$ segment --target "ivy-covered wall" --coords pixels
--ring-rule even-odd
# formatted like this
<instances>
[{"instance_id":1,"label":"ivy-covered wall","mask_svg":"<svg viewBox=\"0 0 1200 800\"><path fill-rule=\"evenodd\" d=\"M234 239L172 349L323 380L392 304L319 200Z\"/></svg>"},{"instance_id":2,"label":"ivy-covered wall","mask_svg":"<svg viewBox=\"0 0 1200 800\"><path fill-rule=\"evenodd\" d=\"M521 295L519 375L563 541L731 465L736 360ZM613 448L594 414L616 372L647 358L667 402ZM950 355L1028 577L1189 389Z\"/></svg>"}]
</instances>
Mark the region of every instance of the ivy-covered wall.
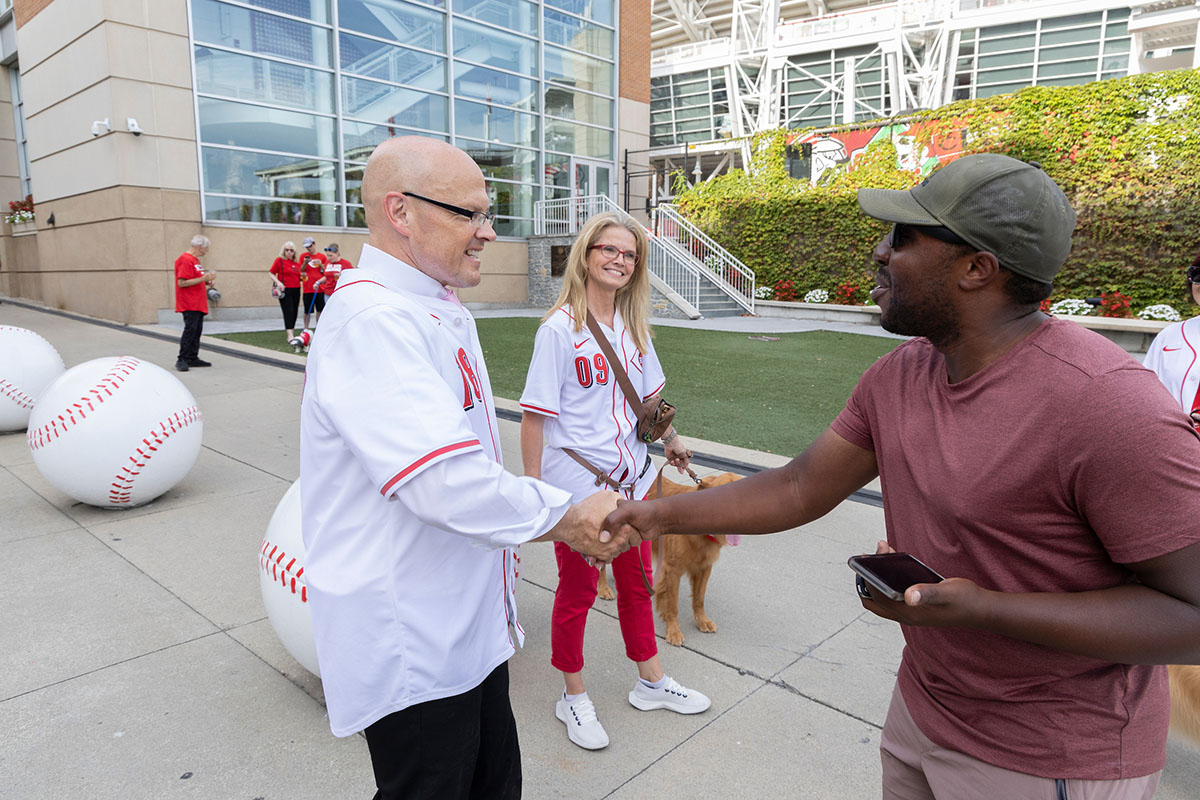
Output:
<instances>
[{"instance_id":1,"label":"ivy-covered wall","mask_svg":"<svg viewBox=\"0 0 1200 800\"><path fill-rule=\"evenodd\" d=\"M1131 297L1134 310L1160 302L1187 309L1185 271L1200 245L1200 70L1177 70L1067 87L1031 87L1010 95L956 103L905 118L917 141L902 144L939 152L941 143L962 133L963 153L994 152L1040 163L1070 197L1079 217L1071 256L1057 279L1053 298L1090 296L1117 291ZM854 194L858 187L909 188L921 178L921 167L911 170L899 168L894 136L879 136L842 168L825 170L816 186L787 176L784 161L786 143L797 138L798 133L781 130L758 135L754 144L755 157L749 171L736 170L678 193L677 201L683 212L755 271L760 286L790 279L799 295L810 289L835 290L847 283L857 287L856 297L863 301L874 282L869 253L889 227L860 213Z\"/></svg>"}]
</instances>

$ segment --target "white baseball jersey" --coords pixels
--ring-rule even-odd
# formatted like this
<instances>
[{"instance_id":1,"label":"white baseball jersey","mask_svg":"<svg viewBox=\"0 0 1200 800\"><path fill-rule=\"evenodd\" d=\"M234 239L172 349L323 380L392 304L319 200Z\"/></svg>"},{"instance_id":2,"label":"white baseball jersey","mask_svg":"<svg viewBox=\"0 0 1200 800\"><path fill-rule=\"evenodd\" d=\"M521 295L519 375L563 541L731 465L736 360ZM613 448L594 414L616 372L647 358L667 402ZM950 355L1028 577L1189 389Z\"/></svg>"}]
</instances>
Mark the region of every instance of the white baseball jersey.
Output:
<instances>
[{"instance_id":1,"label":"white baseball jersey","mask_svg":"<svg viewBox=\"0 0 1200 800\"><path fill-rule=\"evenodd\" d=\"M514 652L508 626L517 631L512 547L541 535L555 524L570 506L568 492L505 472L490 385L472 317L437 281L375 248L364 245L360 268L347 270L325 310L308 359L301 412L301 495L307 579L317 652L333 734L351 735L386 715L418 703L460 694L477 686Z\"/></svg>"},{"instance_id":2,"label":"white baseball jersey","mask_svg":"<svg viewBox=\"0 0 1200 800\"><path fill-rule=\"evenodd\" d=\"M1154 339L1144 359L1144 365L1156 374L1185 412L1189 413L1200 404L1200 359L1196 356L1200 350L1200 317L1175 323L1163 329Z\"/></svg>"},{"instance_id":3,"label":"white baseball jersey","mask_svg":"<svg viewBox=\"0 0 1200 800\"><path fill-rule=\"evenodd\" d=\"M594 476L560 450L564 447L571 448L619 483L632 486L632 496L639 499L647 493L657 473L648 467L647 445L636 436L637 419L604 355L587 326L576 333L570 308L563 306L538 328L525 388L519 403L525 411L546 415L542 479L571 491L576 502L597 490ZM599 323L639 395L644 399L660 393L666 381L652 343L645 354L639 352L618 311L610 328Z\"/></svg>"}]
</instances>

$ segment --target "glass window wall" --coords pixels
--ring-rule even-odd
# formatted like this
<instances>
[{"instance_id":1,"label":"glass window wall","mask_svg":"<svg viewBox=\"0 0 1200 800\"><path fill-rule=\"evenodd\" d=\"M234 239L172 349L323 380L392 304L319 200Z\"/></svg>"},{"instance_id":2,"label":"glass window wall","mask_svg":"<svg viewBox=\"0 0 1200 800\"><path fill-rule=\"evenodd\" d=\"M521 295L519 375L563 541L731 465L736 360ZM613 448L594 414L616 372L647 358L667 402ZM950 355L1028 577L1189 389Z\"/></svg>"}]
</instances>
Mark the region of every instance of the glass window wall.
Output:
<instances>
[{"instance_id":1,"label":"glass window wall","mask_svg":"<svg viewBox=\"0 0 1200 800\"><path fill-rule=\"evenodd\" d=\"M650 127L651 145L656 146L713 140L727 132L729 123L725 71L719 68L702 71L651 78L651 123ZM603 124L604 116L586 120ZM577 95L576 100L585 96Z\"/></svg>"},{"instance_id":2,"label":"glass window wall","mask_svg":"<svg viewBox=\"0 0 1200 800\"><path fill-rule=\"evenodd\" d=\"M526 0L190 0L205 219L252 224L288 224L362 227L361 182L365 160L380 142L398 135L425 135L454 143L470 153L485 173L500 235L531 234L534 202L561 193L554 174L570 174L574 158L600 159L595 169L609 175L614 154L616 42L613 0L549 0L544 5ZM711 138L728 111L723 72L702 73L687 87L688 109L671 121L687 138Z\"/></svg>"},{"instance_id":3,"label":"glass window wall","mask_svg":"<svg viewBox=\"0 0 1200 800\"><path fill-rule=\"evenodd\" d=\"M962 31L960 35L953 94L953 99L979 98L1015 91L1030 85L1073 85L1124 74L1131 42L1126 27L1129 8L1032 20L1012 25L994 26Z\"/></svg>"}]
</instances>

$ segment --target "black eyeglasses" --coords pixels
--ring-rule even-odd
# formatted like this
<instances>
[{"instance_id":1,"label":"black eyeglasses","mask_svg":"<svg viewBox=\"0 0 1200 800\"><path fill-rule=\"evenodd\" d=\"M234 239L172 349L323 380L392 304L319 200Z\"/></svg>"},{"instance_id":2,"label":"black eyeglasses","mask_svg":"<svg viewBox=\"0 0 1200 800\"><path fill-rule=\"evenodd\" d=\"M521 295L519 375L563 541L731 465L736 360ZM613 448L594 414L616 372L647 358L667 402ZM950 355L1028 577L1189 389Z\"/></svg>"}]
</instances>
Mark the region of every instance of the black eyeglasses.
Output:
<instances>
[{"instance_id":1,"label":"black eyeglasses","mask_svg":"<svg viewBox=\"0 0 1200 800\"><path fill-rule=\"evenodd\" d=\"M911 241L913 232L916 231L949 244L971 246L967 241L948 228L939 226L924 226L895 223L890 238L890 243L893 248L901 246Z\"/></svg>"},{"instance_id":2,"label":"black eyeglasses","mask_svg":"<svg viewBox=\"0 0 1200 800\"><path fill-rule=\"evenodd\" d=\"M613 260L620 257L627 266L636 266L639 261L638 255L636 251L623 251L613 245L605 244L596 244L589 246L589 250L599 249L603 256L608 259Z\"/></svg>"},{"instance_id":3,"label":"black eyeglasses","mask_svg":"<svg viewBox=\"0 0 1200 800\"><path fill-rule=\"evenodd\" d=\"M475 211L429 198L412 192L401 192L404 196L415 198L468 218L474 227L481 228L486 224L493 225L495 217L494 213Z\"/></svg>"}]
</instances>

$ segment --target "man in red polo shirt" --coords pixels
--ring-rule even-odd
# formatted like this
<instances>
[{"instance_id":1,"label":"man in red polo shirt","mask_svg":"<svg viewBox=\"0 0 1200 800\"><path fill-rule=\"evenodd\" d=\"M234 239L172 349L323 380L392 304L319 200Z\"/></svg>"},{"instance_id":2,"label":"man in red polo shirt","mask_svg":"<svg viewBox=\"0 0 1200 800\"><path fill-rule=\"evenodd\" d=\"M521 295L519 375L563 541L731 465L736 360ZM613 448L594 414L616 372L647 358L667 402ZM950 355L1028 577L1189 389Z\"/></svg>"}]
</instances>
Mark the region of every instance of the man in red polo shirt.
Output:
<instances>
[{"instance_id":1,"label":"man in red polo shirt","mask_svg":"<svg viewBox=\"0 0 1200 800\"><path fill-rule=\"evenodd\" d=\"M211 363L199 358L198 352L204 317L208 312L207 288L213 285L217 273L202 268L199 259L208 253L210 242L204 235L196 235L191 239L189 249L175 260L176 298L176 311L183 314L183 331L180 342L180 348L175 367L178 371L187 371L192 367L210 367Z\"/></svg>"}]
</instances>

